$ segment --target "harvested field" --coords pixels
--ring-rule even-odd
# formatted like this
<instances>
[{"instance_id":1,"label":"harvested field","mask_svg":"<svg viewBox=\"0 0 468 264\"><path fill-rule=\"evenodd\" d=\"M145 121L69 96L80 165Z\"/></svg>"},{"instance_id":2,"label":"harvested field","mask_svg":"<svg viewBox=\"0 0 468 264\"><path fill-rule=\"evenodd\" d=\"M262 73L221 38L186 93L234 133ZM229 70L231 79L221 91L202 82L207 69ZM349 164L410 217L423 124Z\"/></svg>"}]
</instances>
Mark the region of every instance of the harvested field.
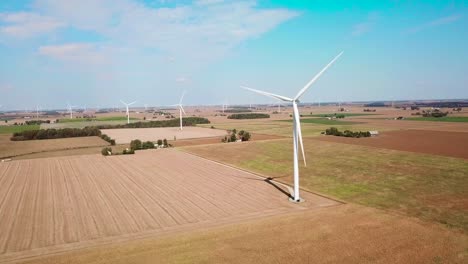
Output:
<instances>
[{"instance_id":1,"label":"harvested field","mask_svg":"<svg viewBox=\"0 0 468 264\"><path fill-rule=\"evenodd\" d=\"M162 237L119 243L70 252L59 255L42 257L25 263L46 264L50 263L61 264L73 264L84 263L88 264L165 263L328 263L466 263L468 256L466 250L468 237L415 219L385 213L380 210L348 204L335 207L329 207L316 210L306 210L291 214L253 220L237 224Z\"/></svg>"},{"instance_id":2,"label":"harvested field","mask_svg":"<svg viewBox=\"0 0 468 264\"><path fill-rule=\"evenodd\" d=\"M468 234L468 198L466 192L468 188L468 161L464 159L385 149L349 144L321 141L314 137L304 138L305 154L308 163L306 167L300 161L300 179L302 188L336 197L348 202L356 203L420 218L426 221L440 223L448 227L458 229ZM244 142L240 144L224 144L222 148L217 144L202 146L193 146L183 147L184 150L207 158L273 177L279 181L292 184L292 177L293 165L291 152L292 148L292 140L288 139L273 140L252 142Z\"/></svg>"},{"instance_id":3,"label":"harvested field","mask_svg":"<svg viewBox=\"0 0 468 264\"><path fill-rule=\"evenodd\" d=\"M38 153L50 151L63 150L83 148L100 147L109 145L109 143L103 140L99 137L85 137L73 138L55 139L39 140L17 141L10 141L10 135L0 135L0 158L12 157L22 155L34 153Z\"/></svg>"},{"instance_id":4,"label":"harvested field","mask_svg":"<svg viewBox=\"0 0 468 264\"><path fill-rule=\"evenodd\" d=\"M153 237L167 233L193 229L286 213L335 205L339 203L319 196L303 192L306 203L294 204L289 202L286 188L270 183L250 173L235 169L175 150L143 150L134 155L105 157L98 155L93 155L14 161L0 164L0 232L0 262L15 261L45 254L49 254L149 236Z\"/></svg>"},{"instance_id":5,"label":"harvested field","mask_svg":"<svg viewBox=\"0 0 468 264\"><path fill-rule=\"evenodd\" d=\"M329 136L323 136L316 139L324 141L343 143L361 145L382 148L406 151L454 157L468 159L468 132L455 132L441 131L419 130L400 130L396 131L389 131L381 133L380 136L368 138L352 138Z\"/></svg>"},{"instance_id":6,"label":"harvested field","mask_svg":"<svg viewBox=\"0 0 468 264\"><path fill-rule=\"evenodd\" d=\"M184 127L181 132L178 127L168 127L166 128L136 128L114 129L105 129L101 130L103 134L106 134L117 141L116 142L120 144L129 143L135 139L139 139L143 141L155 141L161 139L173 140L174 138L179 139L207 138L212 137L219 137L224 136L227 134L225 130L214 129L198 127Z\"/></svg>"},{"instance_id":7,"label":"harvested field","mask_svg":"<svg viewBox=\"0 0 468 264\"><path fill-rule=\"evenodd\" d=\"M213 144L221 143L221 140L225 137L217 137L213 138L207 138L193 139L189 139L173 141L169 141L169 143L175 147L190 146L200 145ZM271 135L259 134L251 134L251 138L250 141L259 141L264 140L281 139L285 137L280 136Z\"/></svg>"}]
</instances>

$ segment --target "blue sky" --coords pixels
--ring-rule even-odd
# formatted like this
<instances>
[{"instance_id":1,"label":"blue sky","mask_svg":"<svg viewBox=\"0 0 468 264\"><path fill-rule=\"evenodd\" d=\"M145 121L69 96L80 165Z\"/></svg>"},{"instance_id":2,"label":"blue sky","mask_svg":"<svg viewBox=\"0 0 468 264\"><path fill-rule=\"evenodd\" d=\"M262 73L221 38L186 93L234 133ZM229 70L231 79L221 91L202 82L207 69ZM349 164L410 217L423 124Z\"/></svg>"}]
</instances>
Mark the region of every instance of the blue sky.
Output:
<instances>
[{"instance_id":1,"label":"blue sky","mask_svg":"<svg viewBox=\"0 0 468 264\"><path fill-rule=\"evenodd\" d=\"M0 103L4 109L17 109L32 108L38 104L46 108L62 108L69 102L74 105L91 107L118 106L120 99L151 105L169 105L177 102L183 90L187 90L185 104L266 103L273 101L238 88L243 85L292 97L323 67L343 49L344 54L313 86L301 100L306 102L468 98L468 1L272 1L233 1L211 0L185 1L157 0L150 1L126 0L9 0L0 2Z\"/></svg>"}]
</instances>

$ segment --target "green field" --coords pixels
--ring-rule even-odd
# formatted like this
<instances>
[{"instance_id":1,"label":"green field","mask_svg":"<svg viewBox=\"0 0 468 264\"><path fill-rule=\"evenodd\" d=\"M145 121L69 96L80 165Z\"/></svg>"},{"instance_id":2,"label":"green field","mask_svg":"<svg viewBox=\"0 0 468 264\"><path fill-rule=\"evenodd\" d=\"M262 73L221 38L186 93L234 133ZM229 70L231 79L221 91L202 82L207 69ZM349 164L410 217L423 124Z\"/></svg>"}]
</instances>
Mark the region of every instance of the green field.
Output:
<instances>
[{"instance_id":1,"label":"green field","mask_svg":"<svg viewBox=\"0 0 468 264\"><path fill-rule=\"evenodd\" d=\"M304 142L308 164L306 168L300 159L301 187L313 191L333 196L349 202L355 203L396 212L441 224L468 232L468 213L466 209L466 192L468 185L466 174L468 170L468 161L461 159L397 151L345 144L318 141L312 138L305 138ZM215 160L230 164L266 175L276 177L277 180L292 184L292 147L290 139L282 140L252 142L247 144L227 144L220 148L216 145L206 146L186 147L185 150Z\"/></svg>"},{"instance_id":2,"label":"green field","mask_svg":"<svg viewBox=\"0 0 468 264\"><path fill-rule=\"evenodd\" d=\"M35 130L40 128L40 126L38 125L21 125L19 126L0 126L0 134L12 134L16 132L20 132L30 130Z\"/></svg>"},{"instance_id":3,"label":"green field","mask_svg":"<svg viewBox=\"0 0 468 264\"><path fill-rule=\"evenodd\" d=\"M309 117L334 117L336 115L342 115L346 117L362 116L377 115L379 114L365 113L331 113L329 114L320 114L304 115L302 116Z\"/></svg>"},{"instance_id":4,"label":"green field","mask_svg":"<svg viewBox=\"0 0 468 264\"><path fill-rule=\"evenodd\" d=\"M63 119L59 119L59 123L64 123L79 122L83 122L102 121L127 121L127 117L125 116L114 116L110 117L106 117L90 118L83 118ZM130 117L130 120L138 120L138 118Z\"/></svg>"},{"instance_id":5,"label":"green field","mask_svg":"<svg viewBox=\"0 0 468 264\"><path fill-rule=\"evenodd\" d=\"M468 122L468 117L463 116L450 116L446 117L412 117L406 118L406 120L417 121L430 121L449 122Z\"/></svg>"},{"instance_id":6,"label":"green field","mask_svg":"<svg viewBox=\"0 0 468 264\"><path fill-rule=\"evenodd\" d=\"M333 119L330 120L325 118L301 118L301 123L317 124L328 125L350 125L359 124L358 122L344 121ZM292 122L292 120L287 120L288 122Z\"/></svg>"},{"instance_id":7,"label":"green field","mask_svg":"<svg viewBox=\"0 0 468 264\"><path fill-rule=\"evenodd\" d=\"M253 133L271 135L290 137L292 136L292 122L286 122L290 120L283 120L281 121L255 122L237 123L236 124L230 123L221 123L213 124L197 125L197 126L209 128L209 127L213 126L218 129L232 129L243 130L248 131ZM330 128L330 123L322 124L320 123L303 123L301 127L303 137L318 136L328 128ZM331 123L332 125L340 130L359 130L364 131L375 130L375 127L369 127L365 124L349 125L352 124L357 124L354 122L340 121L336 121L336 123ZM379 128L380 132L386 129ZM326 120L329 121L334 121L332 120Z\"/></svg>"}]
</instances>

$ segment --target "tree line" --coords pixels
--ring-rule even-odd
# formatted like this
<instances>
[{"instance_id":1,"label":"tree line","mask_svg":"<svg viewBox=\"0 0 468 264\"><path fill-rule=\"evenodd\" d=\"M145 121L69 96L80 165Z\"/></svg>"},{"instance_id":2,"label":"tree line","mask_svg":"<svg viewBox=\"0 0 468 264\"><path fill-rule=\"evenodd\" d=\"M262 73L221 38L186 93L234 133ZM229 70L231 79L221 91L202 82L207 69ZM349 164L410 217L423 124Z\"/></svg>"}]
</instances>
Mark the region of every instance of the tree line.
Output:
<instances>
[{"instance_id":1,"label":"tree line","mask_svg":"<svg viewBox=\"0 0 468 264\"><path fill-rule=\"evenodd\" d=\"M230 119L253 119L266 118L270 118L270 116L269 114L257 113L241 113L239 114L233 114L228 116L227 118Z\"/></svg>"}]
</instances>

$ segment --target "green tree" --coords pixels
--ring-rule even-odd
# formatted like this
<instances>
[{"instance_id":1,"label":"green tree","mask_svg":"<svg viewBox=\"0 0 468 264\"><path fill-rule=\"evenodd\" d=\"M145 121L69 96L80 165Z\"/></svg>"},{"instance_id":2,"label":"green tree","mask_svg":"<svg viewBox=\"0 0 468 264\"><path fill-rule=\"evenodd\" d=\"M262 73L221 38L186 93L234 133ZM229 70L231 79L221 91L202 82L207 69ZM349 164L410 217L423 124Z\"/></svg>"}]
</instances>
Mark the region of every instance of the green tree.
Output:
<instances>
[{"instance_id":1,"label":"green tree","mask_svg":"<svg viewBox=\"0 0 468 264\"><path fill-rule=\"evenodd\" d=\"M142 142L138 139L134 140L133 139L130 143L130 149L133 150L137 150L142 148Z\"/></svg>"}]
</instances>

